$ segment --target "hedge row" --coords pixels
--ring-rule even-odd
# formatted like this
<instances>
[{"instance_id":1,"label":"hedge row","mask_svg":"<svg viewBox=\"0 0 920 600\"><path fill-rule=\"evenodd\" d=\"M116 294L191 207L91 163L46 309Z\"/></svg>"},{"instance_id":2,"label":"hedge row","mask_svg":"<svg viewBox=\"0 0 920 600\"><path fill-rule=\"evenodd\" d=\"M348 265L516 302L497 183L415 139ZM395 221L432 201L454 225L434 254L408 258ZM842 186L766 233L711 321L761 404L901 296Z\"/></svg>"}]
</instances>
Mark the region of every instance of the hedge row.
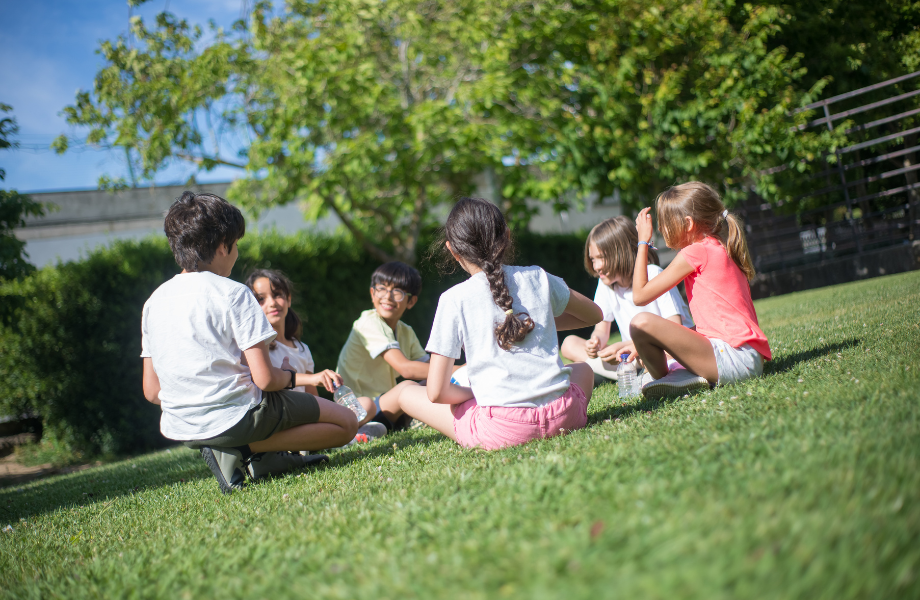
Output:
<instances>
[{"instance_id":1,"label":"hedge row","mask_svg":"<svg viewBox=\"0 0 920 600\"><path fill-rule=\"evenodd\" d=\"M45 429L74 449L85 453L121 453L143 451L166 443L159 433L159 409L144 400L141 387L140 318L143 304L156 287L179 272L164 238L119 243L92 252L85 260L45 268L22 280L0 283L0 302L4 306L0 340L0 414L38 413L43 416ZM360 311L371 307L368 279L378 263L344 237L304 234L289 236L274 234L248 235L240 242L240 257L230 277L241 281L250 269L260 267L281 269L294 281L297 291L292 305L305 320L304 339L314 353L318 369L335 367L338 353ZM518 237L518 264L537 264L567 280L570 287L592 296L596 283L582 269L583 237L572 235L544 236L525 234ZM441 277L434 265L422 259L423 290L416 306L403 319L415 328L422 342L426 341L440 293L464 278L461 273Z\"/></svg>"}]
</instances>

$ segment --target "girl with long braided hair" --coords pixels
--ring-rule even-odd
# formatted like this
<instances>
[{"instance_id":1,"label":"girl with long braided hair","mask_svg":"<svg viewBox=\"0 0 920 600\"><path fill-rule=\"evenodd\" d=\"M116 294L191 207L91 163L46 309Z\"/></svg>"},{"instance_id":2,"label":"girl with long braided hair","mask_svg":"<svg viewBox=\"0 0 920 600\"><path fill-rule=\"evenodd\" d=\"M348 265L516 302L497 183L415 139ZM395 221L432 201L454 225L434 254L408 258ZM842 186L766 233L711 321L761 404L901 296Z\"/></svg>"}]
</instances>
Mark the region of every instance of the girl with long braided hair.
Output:
<instances>
[{"instance_id":1,"label":"girl with long braided hair","mask_svg":"<svg viewBox=\"0 0 920 600\"><path fill-rule=\"evenodd\" d=\"M506 265L512 249L511 232L499 208L483 199L461 198L453 208L443 229L443 239L435 244L448 263L457 264L472 277L442 293L426 349L431 355L427 386L404 382L391 410L408 413L458 442L461 446L497 449L585 427L587 420L587 405L593 389L593 372L584 362L564 366L560 358L556 331L593 326L604 317L599 307L581 294L569 289L563 280L536 266L518 267ZM452 366L463 350L465 354L470 387L451 384Z\"/></svg>"}]
</instances>

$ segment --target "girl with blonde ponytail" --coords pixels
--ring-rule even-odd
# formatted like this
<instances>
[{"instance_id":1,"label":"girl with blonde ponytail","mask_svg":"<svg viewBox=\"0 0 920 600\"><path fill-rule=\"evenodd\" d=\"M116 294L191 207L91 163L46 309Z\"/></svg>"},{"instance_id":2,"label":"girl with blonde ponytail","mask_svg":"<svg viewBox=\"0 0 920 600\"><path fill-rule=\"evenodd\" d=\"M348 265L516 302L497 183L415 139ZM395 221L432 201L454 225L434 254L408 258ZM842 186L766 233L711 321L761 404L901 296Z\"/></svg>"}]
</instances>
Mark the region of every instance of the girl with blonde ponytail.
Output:
<instances>
[{"instance_id":1,"label":"girl with blonde ponytail","mask_svg":"<svg viewBox=\"0 0 920 600\"><path fill-rule=\"evenodd\" d=\"M656 204L660 230L668 246L680 250L677 256L661 274L649 281L645 270L653 232L650 208L642 209L636 221L639 240L633 277L633 301L640 306L648 304L684 280L691 312L697 326L695 332L648 313L640 314L631 321L630 330L636 350L648 370L643 380L643 394L648 397L659 397L742 380L762 374L764 360L771 360L770 344L759 326L751 297L749 283L755 274L740 220L727 210L715 190L704 183L690 182L667 189L657 197ZM665 353L672 355L684 369L668 370Z\"/></svg>"},{"instance_id":2,"label":"girl with blonde ponytail","mask_svg":"<svg viewBox=\"0 0 920 600\"><path fill-rule=\"evenodd\" d=\"M536 266L516 267L506 265L512 249L511 233L499 208L483 199L461 198L453 208L445 224L442 239L435 244L448 264L457 264L472 277L441 295L426 349L431 355L427 386L403 381L397 407L387 407L392 412L401 411L430 425L465 447L496 449L585 427L587 420L587 405L593 389L593 372L584 362L564 366L560 358L556 331L593 326L603 318L600 308L582 295L569 289L563 280ZM465 352L469 388L451 383L453 364Z\"/></svg>"}]
</instances>

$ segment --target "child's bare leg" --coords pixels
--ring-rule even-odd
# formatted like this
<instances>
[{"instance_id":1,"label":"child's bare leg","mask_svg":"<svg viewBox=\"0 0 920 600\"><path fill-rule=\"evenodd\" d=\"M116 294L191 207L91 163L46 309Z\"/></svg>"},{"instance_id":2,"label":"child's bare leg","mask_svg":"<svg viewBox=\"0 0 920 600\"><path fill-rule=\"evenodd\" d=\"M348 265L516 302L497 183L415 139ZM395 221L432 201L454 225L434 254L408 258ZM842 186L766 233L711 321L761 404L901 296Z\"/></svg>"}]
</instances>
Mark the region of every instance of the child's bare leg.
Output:
<instances>
[{"instance_id":1,"label":"child's bare leg","mask_svg":"<svg viewBox=\"0 0 920 600\"><path fill-rule=\"evenodd\" d=\"M380 409L383 414L391 423L395 423L398 418L404 413L399 403L399 397L403 389L409 386L418 385L416 382L407 380L399 383L391 390L380 396Z\"/></svg>"},{"instance_id":2,"label":"child's bare leg","mask_svg":"<svg viewBox=\"0 0 920 600\"><path fill-rule=\"evenodd\" d=\"M585 349L585 339L575 335L569 335L564 340L560 348L562 356L567 359L574 362L583 362L589 359Z\"/></svg>"},{"instance_id":3,"label":"child's bare leg","mask_svg":"<svg viewBox=\"0 0 920 600\"><path fill-rule=\"evenodd\" d=\"M426 387L419 385L414 382L402 382L408 385L401 388L398 397L398 401L402 411L432 427L451 439L456 441L453 425L454 417L450 405L444 404L434 404L428 399Z\"/></svg>"},{"instance_id":4,"label":"child's bare leg","mask_svg":"<svg viewBox=\"0 0 920 600\"><path fill-rule=\"evenodd\" d=\"M372 398L366 397L357 397L357 400L365 410L367 414L358 424L359 427L373 419L377 412L377 407Z\"/></svg>"},{"instance_id":5,"label":"child's bare leg","mask_svg":"<svg viewBox=\"0 0 920 600\"><path fill-rule=\"evenodd\" d=\"M255 453L275 451L286 451L317 450L329 448L335 448L346 444L353 439L357 432L358 427L355 415L350 409L325 399L317 398L320 410L319 421L315 423L302 425L279 432L264 440L249 444L251 450Z\"/></svg>"},{"instance_id":6,"label":"child's bare leg","mask_svg":"<svg viewBox=\"0 0 920 600\"><path fill-rule=\"evenodd\" d=\"M569 380L580 387L589 402L592 396L594 384L594 373L590 366L581 361L567 365L573 369Z\"/></svg>"},{"instance_id":7,"label":"child's bare leg","mask_svg":"<svg viewBox=\"0 0 920 600\"><path fill-rule=\"evenodd\" d=\"M657 379L663 377L668 373L666 353L672 356L689 371L705 378L711 383L718 383L718 369L710 340L701 334L656 315L641 313L634 317L630 324L630 332L637 351L649 373Z\"/></svg>"}]
</instances>

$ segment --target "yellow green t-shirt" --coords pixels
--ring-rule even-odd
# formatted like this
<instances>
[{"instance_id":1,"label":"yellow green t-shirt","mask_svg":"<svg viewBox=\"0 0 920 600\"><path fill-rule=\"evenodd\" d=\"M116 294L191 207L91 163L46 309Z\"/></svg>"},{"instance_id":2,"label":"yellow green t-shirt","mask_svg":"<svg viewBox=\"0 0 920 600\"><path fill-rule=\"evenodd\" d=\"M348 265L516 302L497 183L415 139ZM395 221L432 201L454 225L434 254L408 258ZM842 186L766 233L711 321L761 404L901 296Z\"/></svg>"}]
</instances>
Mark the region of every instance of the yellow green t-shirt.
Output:
<instances>
[{"instance_id":1,"label":"yellow green t-shirt","mask_svg":"<svg viewBox=\"0 0 920 600\"><path fill-rule=\"evenodd\" d=\"M385 360L382 355L387 349L400 349L410 361L427 360L427 355L412 328L401 321L398 322L396 334L373 308L362 312L360 318L353 323L352 331L340 353L336 370L342 377L345 385L349 387L359 396L375 397L386 392L395 387L398 374Z\"/></svg>"}]
</instances>

